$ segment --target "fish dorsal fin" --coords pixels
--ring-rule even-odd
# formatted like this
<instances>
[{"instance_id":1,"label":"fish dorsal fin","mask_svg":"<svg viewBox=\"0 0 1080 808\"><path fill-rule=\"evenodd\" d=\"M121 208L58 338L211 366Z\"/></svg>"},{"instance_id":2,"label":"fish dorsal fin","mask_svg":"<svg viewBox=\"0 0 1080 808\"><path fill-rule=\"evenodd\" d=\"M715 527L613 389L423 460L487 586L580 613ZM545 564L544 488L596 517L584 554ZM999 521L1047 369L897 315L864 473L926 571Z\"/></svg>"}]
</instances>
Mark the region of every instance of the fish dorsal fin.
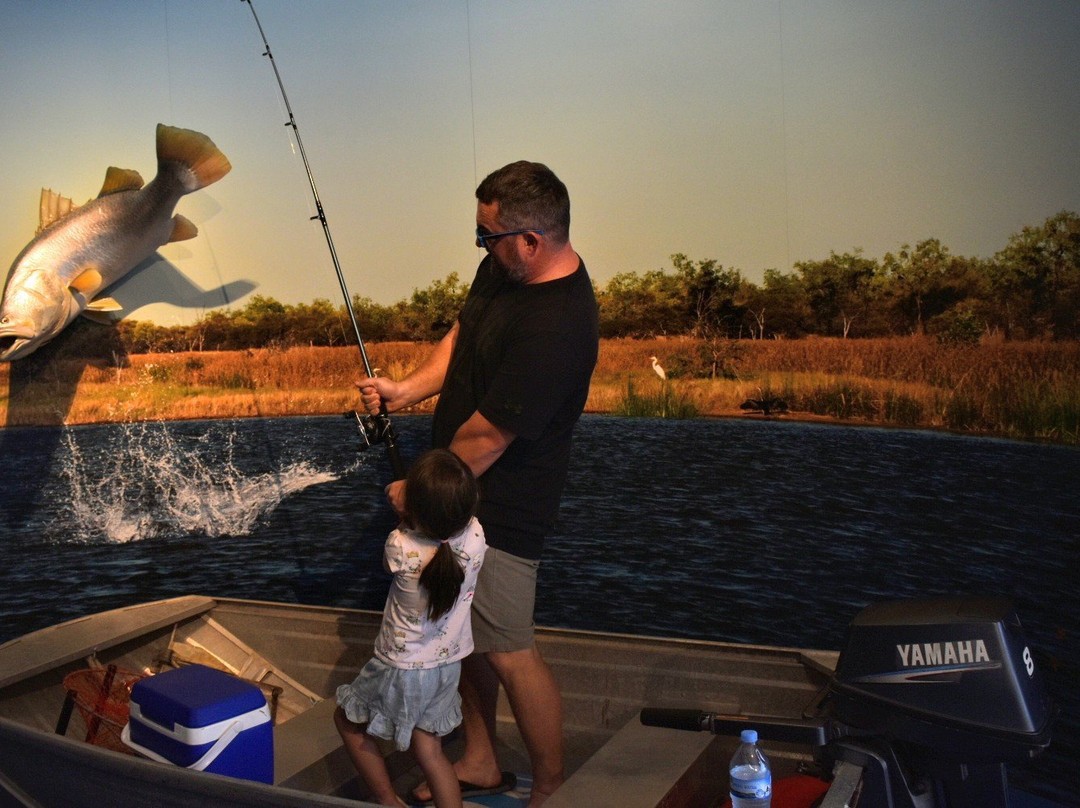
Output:
<instances>
[{"instance_id":1,"label":"fish dorsal fin","mask_svg":"<svg viewBox=\"0 0 1080 808\"><path fill-rule=\"evenodd\" d=\"M91 298L95 293L101 289L103 283L103 279L99 271L92 267L85 269L69 283L69 287L73 290L78 292L85 298Z\"/></svg>"},{"instance_id":2,"label":"fish dorsal fin","mask_svg":"<svg viewBox=\"0 0 1080 808\"><path fill-rule=\"evenodd\" d=\"M38 234L50 225L66 216L77 207L73 203L71 198L65 197L49 189L42 188L39 206L39 226L37 232Z\"/></svg>"},{"instance_id":3,"label":"fish dorsal fin","mask_svg":"<svg viewBox=\"0 0 1080 808\"><path fill-rule=\"evenodd\" d=\"M168 242L172 242L191 239L196 237L198 233L198 229L196 225L182 215L177 214L173 218L173 230Z\"/></svg>"},{"instance_id":4,"label":"fish dorsal fin","mask_svg":"<svg viewBox=\"0 0 1080 808\"><path fill-rule=\"evenodd\" d=\"M118 192L132 190L137 190L143 187L144 183L143 179L137 171L129 169L121 169L110 165L107 170L105 180L99 193L99 197Z\"/></svg>"}]
</instances>

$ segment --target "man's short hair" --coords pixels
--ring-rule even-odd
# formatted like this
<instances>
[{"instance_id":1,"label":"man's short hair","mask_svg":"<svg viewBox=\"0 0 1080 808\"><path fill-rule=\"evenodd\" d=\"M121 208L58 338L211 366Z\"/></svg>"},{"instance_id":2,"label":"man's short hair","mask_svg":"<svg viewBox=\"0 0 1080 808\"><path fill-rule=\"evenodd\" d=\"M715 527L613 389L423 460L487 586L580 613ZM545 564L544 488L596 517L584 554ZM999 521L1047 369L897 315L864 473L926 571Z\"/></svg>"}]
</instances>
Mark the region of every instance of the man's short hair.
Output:
<instances>
[{"instance_id":1,"label":"man's short hair","mask_svg":"<svg viewBox=\"0 0 1080 808\"><path fill-rule=\"evenodd\" d=\"M564 243L569 240L570 202L567 188L545 164L519 160L492 172L477 186L476 197L480 202L487 205L498 203L500 224L508 230L540 229L556 243Z\"/></svg>"}]
</instances>

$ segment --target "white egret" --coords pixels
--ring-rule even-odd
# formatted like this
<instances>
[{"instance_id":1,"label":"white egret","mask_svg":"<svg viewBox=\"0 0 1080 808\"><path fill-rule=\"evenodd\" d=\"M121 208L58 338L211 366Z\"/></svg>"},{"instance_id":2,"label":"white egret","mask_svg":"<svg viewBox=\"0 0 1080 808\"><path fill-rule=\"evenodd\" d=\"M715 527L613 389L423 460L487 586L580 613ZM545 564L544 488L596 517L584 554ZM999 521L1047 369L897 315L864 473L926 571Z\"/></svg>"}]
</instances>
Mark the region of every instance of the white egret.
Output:
<instances>
[{"instance_id":1,"label":"white egret","mask_svg":"<svg viewBox=\"0 0 1080 808\"><path fill-rule=\"evenodd\" d=\"M667 378L665 370L660 365L656 356L650 357L653 370L654 370L661 380L666 380Z\"/></svg>"}]
</instances>

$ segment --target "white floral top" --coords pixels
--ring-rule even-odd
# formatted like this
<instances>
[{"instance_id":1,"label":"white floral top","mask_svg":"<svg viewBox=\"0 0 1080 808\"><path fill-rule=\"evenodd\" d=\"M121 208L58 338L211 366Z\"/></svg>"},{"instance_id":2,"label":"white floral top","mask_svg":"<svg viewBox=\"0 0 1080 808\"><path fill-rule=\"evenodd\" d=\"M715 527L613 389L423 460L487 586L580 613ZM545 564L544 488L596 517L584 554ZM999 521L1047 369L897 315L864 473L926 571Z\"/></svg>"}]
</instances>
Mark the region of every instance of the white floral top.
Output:
<instances>
[{"instance_id":1,"label":"white floral top","mask_svg":"<svg viewBox=\"0 0 1080 808\"><path fill-rule=\"evenodd\" d=\"M474 517L464 530L450 539L450 546L463 567L465 573L457 603L435 623L431 622L427 615L429 601L427 591L419 582L422 569L434 557L439 544L408 528L400 527L391 532L384 547L384 567L394 576L384 609L382 625L374 647L375 656L388 665L399 668L432 668L463 659L473 651L470 609L479 572L487 546L481 524Z\"/></svg>"}]
</instances>

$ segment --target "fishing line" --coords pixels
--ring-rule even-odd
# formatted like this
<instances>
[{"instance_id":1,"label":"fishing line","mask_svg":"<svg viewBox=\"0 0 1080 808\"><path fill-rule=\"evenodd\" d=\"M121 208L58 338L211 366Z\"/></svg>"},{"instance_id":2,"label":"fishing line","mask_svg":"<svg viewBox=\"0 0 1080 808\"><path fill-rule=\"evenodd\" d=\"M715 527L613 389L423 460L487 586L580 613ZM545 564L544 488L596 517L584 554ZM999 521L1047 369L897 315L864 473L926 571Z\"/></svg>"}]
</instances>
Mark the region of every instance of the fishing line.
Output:
<instances>
[{"instance_id":1,"label":"fishing line","mask_svg":"<svg viewBox=\"0 0 1080 808\"><path fill-rule=\"evenodd\" d=\"M469 2L466 0L465 6L466 14L466 36L468 51L469 79L470 107L471 126L472 130L474 174L474 187L479 184L478 173L478 163L476 129L475 96L474 69L472 42L471 11Z\"/></svg>"},{"instance_id":2,"label":"fishing line","mask_svg":"<svg viewBox=\"0 0 1080 808\"><path fill-rule=\"evenodd\" d=\"M241 0L249 5L265 49L263 55L269 58L288 117L285 126L292 128L296 145L303 163L317 213L312 219L318 219L322 228L352 327L357 341L365 373L370 378L375 376L369 359L334 243L314 177L282 79L263 28L255 11L252 0ZM397 438L383 403L378 414L361 416L355 412L346 413L346 417L355 418L363 449L377 443L385 443L395 479L404 479L405 468L397 446Z\"/></svg>"},{"instance_id":3,"label":"fishing line","mask_svg":"<svg viewBox=\"0 0 1080 808\"><path fill-rule=\"evenodd\" d=\"M168 86L168 105L170 118L174 120L173 93L171 46L171 42L169 24L169 5L168 0L166 0L164 11L165 44L166 48L166 65L168 76L167 84Z\"/></svg>"},{"instance_id":4,"label":"fishing line","mask_svg":"<svg viewBox=\"0 0 1080 808\"><path fill-rule=\"evenodd\" d=\"M786 61L785 57L783 19L784 15L783 0L779 0L777 8L778 12L778 35L780 62L781 127L784 168L785 226L786 255L785 272L792 270L792 242L791 225L792 209L790 183L790 158L788 140L787 111Z\"/></svg>"}]
</instances>

